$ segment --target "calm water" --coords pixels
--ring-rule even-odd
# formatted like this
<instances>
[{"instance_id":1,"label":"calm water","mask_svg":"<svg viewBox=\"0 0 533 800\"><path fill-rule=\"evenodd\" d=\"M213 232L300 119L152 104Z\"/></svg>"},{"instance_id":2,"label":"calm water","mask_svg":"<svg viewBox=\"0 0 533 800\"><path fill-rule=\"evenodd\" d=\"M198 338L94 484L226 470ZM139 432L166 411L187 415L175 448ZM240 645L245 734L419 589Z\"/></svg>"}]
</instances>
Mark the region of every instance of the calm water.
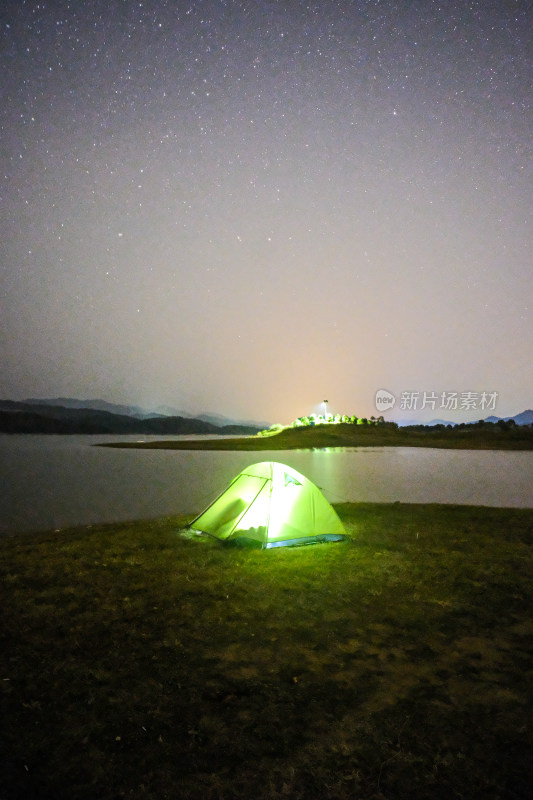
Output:
<instances>
[{"instance_id":1,"label":"calm water","mask_svg":"<svg viewBox=\"0 0 533 800\"><path fill-rule=\"evenodd\" d=\"M250 453L236 452L122 450L92 447L96 442L117 441L117 436L78 436L0 435L0 533L59 528L70 525L153 517L184 512L200 511L241 469L254 462L272 459L288 464L304 474L320 487L330 501L431 502L523 507L533 507L533 452L469 451L416 448L368 448ZM141 437L123 437L133 442Z\"/></svg>"}]
</instances>

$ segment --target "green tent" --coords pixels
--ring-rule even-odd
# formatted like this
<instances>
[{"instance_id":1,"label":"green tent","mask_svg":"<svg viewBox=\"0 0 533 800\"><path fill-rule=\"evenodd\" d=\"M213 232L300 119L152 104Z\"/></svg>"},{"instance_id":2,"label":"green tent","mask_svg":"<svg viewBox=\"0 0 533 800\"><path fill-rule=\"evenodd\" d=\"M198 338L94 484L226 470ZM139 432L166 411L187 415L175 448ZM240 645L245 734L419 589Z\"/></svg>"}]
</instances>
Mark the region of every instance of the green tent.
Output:
<instances>
[{"instance_id":1,"label":"green tent","mask_svg":"<svg viewBox=\"0 0 533 800\"><path fill-rule=\"evenodd\" d=\"M212 535L222 540L247 540L259 544L264 548L305 544L321 541L337 541L345 537L345 530L335 511L316 486L304 476L290 467L277 462L262 462L249 466L236 476L223 493L211 503L203 513L190 523L189 527Z\"/></svg>"}]
</instances>

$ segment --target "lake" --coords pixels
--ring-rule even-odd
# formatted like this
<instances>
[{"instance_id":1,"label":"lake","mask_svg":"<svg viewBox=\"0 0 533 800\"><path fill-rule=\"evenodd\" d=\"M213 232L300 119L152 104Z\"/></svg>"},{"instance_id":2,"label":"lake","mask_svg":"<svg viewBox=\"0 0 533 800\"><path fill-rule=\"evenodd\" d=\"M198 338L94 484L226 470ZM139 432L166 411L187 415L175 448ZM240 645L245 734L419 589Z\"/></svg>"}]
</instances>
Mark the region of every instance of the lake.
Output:
<instances>
[{"instance_id":1,"label":"lake","mask_svg":"<svg viewBox=\"0 0 533 800\"><path fill-rule=\"evenodd\" d=\"M0 534L61 528L73 525L118 521L201 511L241 469L257 461L275 460L292 466L318 485L331 502L351 501L425 503L429 502L496 506L533 507L533 451L488 451L421 448L345 448L268 452L169 451L99 448L90 445L117 440L137 441L140 436L78 436L0 435ZM144 441L176 437L143 437Z\"/></svg>"}]
</instances>

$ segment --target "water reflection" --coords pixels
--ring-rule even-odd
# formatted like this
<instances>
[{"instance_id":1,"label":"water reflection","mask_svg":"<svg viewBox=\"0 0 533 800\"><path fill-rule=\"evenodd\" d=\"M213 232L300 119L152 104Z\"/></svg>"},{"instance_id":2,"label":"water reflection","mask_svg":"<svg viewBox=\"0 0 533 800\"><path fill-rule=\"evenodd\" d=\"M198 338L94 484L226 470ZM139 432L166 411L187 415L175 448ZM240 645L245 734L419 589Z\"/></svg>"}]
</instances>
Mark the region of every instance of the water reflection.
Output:
<instances>
[{"instance_id":1,"label":"water reflection","mask_svg":"<svg viewBox=\"0 0 533 800\"><path fill-rule=\"evenodd\" d=\"M219 452L140 450L120 450L90 447L96 442L116 440L116 437L43 436L4 436L0 438L0 532L53 528L93 522L153 517L168 514L198 512L246 466L257 461L277 460L295 468L316 483L331 502L354 501L385 502L437 502L499 506L533 507L533 452L444 450L420 448L336 448L275 452Z\"/></svg>"}]
</instances>

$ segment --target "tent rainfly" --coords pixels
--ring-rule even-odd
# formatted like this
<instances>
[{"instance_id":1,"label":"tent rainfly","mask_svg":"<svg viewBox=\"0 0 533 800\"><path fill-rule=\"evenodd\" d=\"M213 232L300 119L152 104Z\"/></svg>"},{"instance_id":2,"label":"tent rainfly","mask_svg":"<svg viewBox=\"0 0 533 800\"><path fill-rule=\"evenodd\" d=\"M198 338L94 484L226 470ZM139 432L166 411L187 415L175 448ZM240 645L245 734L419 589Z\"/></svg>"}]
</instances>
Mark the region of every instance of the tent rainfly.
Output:
<instances>
[{"instance_id":1,"label":"tent rainfly","mask_svg":"<svg viewBox=\"0 0 533 800\"><path fill-rule=\"evenodd\" d=\"M304 476L290 467L277 462L261 462L249 466L236 476L223 493L216 498L188 527L211 535L222 540L239 540L259 544L263 549L282 546L307 544L317 542L342 540L347 535L337 514L318 488Z\"/></svg>"}]
</instances>

